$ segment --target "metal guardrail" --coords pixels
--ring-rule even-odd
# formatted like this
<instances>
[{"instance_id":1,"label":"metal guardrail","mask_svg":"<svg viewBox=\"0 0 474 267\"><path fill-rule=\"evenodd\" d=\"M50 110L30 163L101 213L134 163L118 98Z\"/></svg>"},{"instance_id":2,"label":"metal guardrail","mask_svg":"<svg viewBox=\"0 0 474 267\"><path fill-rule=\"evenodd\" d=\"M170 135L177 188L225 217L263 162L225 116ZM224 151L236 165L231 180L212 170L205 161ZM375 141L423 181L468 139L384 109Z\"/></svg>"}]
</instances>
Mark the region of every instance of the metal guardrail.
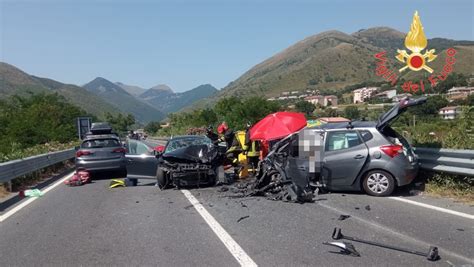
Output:
<instances>
[{"instance_id":1,"label":"metal guardrail","mask_svg":"<svg viewBox=\"0 0 474 267\"><path fill-rule=\"evenodd\" d=\"M30 173L63 161L68 160L75 157L75 149L70 149L56 152L48 153L10 161L2 163L0 163L0 182L8 182L13 179Z\"/></svg>"},{"instance_id":2,"label":"metal guardrail","mask_svg":"<svg viewBox=\"0 0 474 267\"><path fill-rule=\"evenodd\" d=\"M474 176L474 150L457 150L453 149L431 148L427 148L417 147L414 152L418 155L420 164L422 169L430 170L437 172L444 172L448 173L461 175Z\"/></svg>"}]
</instances>

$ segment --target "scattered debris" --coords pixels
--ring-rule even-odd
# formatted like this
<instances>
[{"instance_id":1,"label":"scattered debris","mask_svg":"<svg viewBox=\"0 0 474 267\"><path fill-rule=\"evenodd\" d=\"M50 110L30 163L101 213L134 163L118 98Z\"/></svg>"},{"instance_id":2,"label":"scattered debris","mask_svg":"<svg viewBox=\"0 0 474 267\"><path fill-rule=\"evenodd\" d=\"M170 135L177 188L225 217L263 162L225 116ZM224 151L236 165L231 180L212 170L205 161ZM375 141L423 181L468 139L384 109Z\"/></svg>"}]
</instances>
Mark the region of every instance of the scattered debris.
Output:
<instances>
[{"instance_id":1,"label":"scattered debris","mask_svg":"<svg viewBox=\"0 0 474 267\"><path fill-rule=\"evenodd\" d=\"M168 204L170 204L175 203L173 201L169 201Z\"/></svg>"},{"instance_id":2,"label":"scattered debris","mask_svg":"<svg viewBox=\"0 0 474 267\"><path fill-rule=\"evenodd\" d=\"M430 247L427 253L407 249L390 245L379 243L374 241L370 241L364 240L357 238L343 235L341 229L336 227L333 231L332 238L332 239L337 240L344 239L357 242L380 247L393 250L399 251L407 253L426 257L429 261L436 261L440 259L440 257L438 253L438 248L434 246L430 246Z\"/></svg>"},{"instance_id":3,"label":"scattered debris","mask_svg":"<svg viewBox=\"0 0 474 267\"><path fill-rule=\"evenodd\" d=\"M229 190L230 189L226 186L221 186L223 187L220 187L218 191L221 192L225 192Z\"/></svg>"},{"instance_id":4,"label":"scattered debris","mask_svg":"<svg viewBox=\"0 0 474 267\"><path fill-rule=\"evenodd\" d=\"M82 170L80 170L73 174L73 176L65 181L65 184L69 186L80 186L87 183L91 182L91 180L89 172Z\"/></svg>"},{"instance_id":5,"label":"scattered debris","mask_svg":"<svg viewBox=\"0 0 474 267\"><path fill-rule=\"evenodd\" d=\"M355 207L355 210L359 210L360 208L359 207Z\"/></svg>"},{"instance_id":6,"label":"scattered debris","mask_svg":"<svg viewBox=\"0 0 474 267\"><path fill-rule=\"evenodd\" d=\"M345 197L345 194L340 195L343 197Z\"/></svg>"},{"instance_id":7,"label":"scattered debris","mask_svg":"<svg viewBox=\"0 0 474 267\"><path fill-rule=\"evenodd\" d=\"M213 207L213 204L208 204L209 207Z\"/></svg>"},{"instance_id":8,"label":"scattered debris","mask_svg":"<svg viewBox=\"0 0 474 267\"><path fill-rule=\"evenodd\" d=\"M192 203L191 205L185 206L184 209L188 210L193 207Z\"/></svg>"},{"instance_id":9,"label":"scattered debris","mask_svg":"<svg viewBox=\"0 0 474 267\"><path fill-rule=\"evenodd\" d=\"M41 190L37 189L28 189L30 190L20 191L20 194L19 192L20 197L25 197L23 196L30 197L40 197L44 195L44 194Z\"/></svg>"},{"instance_id":10,"label":"scattered debris","mask_svg":"<svg viewBox=\"0 0 474 267\"><path fill-rule=\"evenodd\" d=\"M110 183L109 189L110 188L123 187L127 187L126 186L124 179L112 179Z\"/></svg>"},{"instance_id":11,"label":"scattered debris","mask_svg":"<svg viewBox=\"0 0 474 267\"><path fill-rule=\"evenodd\" d=\"M360 257L360 253L356 250L353 244L348 242L323 242L324 245L327 245L336 247L341 249L340 254L350 255L356 257Z\"/></svg>"},{"instance_id":12,"label":"scattered debris","mask_svg":"<svg viewBox=\"0 0 474 267\"><path fill-rule=\"evenodd\" d=\"M246 216L241 217L236 221L239 222L245 219L251 217L248 215Z\"/></svg>"},{"instance_id":13,"label":"scattered debris","mask_svg":"<svg viewBox=\"0 0 474 267\"><path fill-rule=\"evenodd\" d=\"M347 219L351 217L350 215L340 215L338 219L340 221L346 220Z\"/></svg>"},{"instance_id":14,"label":"scattered debris","mask_svg":"<svg viewBox=\"0 0 474 267\"><path fill-rule=\"evenodd\" d=\"M242 202L240 202L241 206L247 208L248 208L248 206Z\"/></svg>"},{"instance_id":15,"label":"scattered debris","mask_svg":"<svg viewBox=\"0 0 474 267\"><path fill-rule=\"evenodd\" d=\"M365 206L365 210L370 211L371 209L370 205L366 205L368 206Z\"/></svg>"},{"instance_id":16,"label":"scattered debris","mask_svg":"<svg viewBox=\"0 0 474 267\"><path fill-rule=\"evenodd\" d=\"M459 231L466 231L464 229L458 228L458 229L455 230Z\"/></svg>"},{"instance_id":17,"label":"scattered debris","mask_svg":"<svg viewBox=\"0 0 474 267\"><path fill-rule=\"evenodd\" d=\"M140 203L140 201L136 201L135 203Z\"/></svg>"}]
</instances>

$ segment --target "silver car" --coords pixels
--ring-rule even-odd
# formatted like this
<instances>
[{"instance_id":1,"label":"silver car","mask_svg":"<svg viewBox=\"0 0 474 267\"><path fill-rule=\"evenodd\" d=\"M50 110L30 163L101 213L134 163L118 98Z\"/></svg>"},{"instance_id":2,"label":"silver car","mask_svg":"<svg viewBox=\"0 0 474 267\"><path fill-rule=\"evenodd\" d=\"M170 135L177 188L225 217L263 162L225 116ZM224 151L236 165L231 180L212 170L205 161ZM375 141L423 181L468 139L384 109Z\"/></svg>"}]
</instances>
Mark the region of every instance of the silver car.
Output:
<instances>
[{"instance_id":1,"label":"silver car","mask_svg":"<svg viewBox=\"0 0 474 267\"><path fill-rule=\"evenodd\" d=\"M416 176L419 168L417 157L407 140L389 126L394 120L409 107L425 103L427 98L420 98L415 100L406 99L397 104L389 111L381 116L378 122L358 121L347 123L329 123L317 127L305 129L307 137L303 137L300 131L293 145L298 149L293 149L293 155L289 155L287 173L292 177L309 177L313 172L315 177L310 177L311 180L317 180L330 191L361 190L372 196L386 196L391 194L397 186L409 185ZM318 156L311 161L301 148L305 143L312 142L318 144L315 149Z\"/></svg>"},{"instance_id":2,"label":"silver car","mask_svg":"<svg viewBox=\"0 0 474 267\"><path fill-rule=\"evenodd\" d=\"M126 163L125 156L126 150L122 145L119 138L116 135L110 134L104 135L89 135L82 141L81 146L77 148L75 161L76 169L83 169L91 172L104 171L119 171L125 174L126 170Z\"/></svg>"}]
</instances>

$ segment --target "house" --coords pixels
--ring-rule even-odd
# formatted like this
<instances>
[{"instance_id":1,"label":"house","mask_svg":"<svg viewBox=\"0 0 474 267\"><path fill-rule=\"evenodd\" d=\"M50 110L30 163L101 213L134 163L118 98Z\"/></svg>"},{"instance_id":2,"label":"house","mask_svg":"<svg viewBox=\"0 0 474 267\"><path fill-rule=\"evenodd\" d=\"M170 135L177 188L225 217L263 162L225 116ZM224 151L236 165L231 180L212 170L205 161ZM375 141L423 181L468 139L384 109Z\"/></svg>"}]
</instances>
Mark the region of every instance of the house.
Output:
<instances>
[{"instance_id":1,"label":"house","mask_svg":"<svg viewBox=\"0 0 474 267\"><path fill-rule=\"evenodd\" d=\"M439 112L440 116L444 119L455 119L462 111L461 107L459 106L453 106L449 107L445 107L440 109Z\"/></svg>"},{"instance_id":2,"label":"house","mask_svg":"<svg viewBox=\"0 0 474 267\"><path fill-rule=\"evenodd\" d=\"M300 93L299 91L291 91L291 95L296 95Z\"/></svg>"},{"instance_id":3,"label":"house","mask_svg":"<svg viewBox=\"0 0 474 267\"><path fill-rule=\"evenodd\" d=\"M288 96L290 93L286 91L284 92L282 92L281 95L284 96Z\"/></svg>"},{"instance_id":4,"label":"house","mask_svg":"<svg viewBox=\"0 0 474 267\"><path fill-rule=\"evenodd\" d=\"M375 94L374 97L384 100L391 99L396 96L396 90L386 90L388 91L384 91L380 93Z\"/></svg>"},{"instance_id":5,"label":"house","mask_svg":"<svg viewBox=\"0 0 474 267\"><path fill-rule=\"evenodd\" d=\"M279 99L277 100L285 100L289 98L286 96L282 96L277 98Z\"/></svg>"},{"instance_id":6,"label":"house","mask_svg":"<svg viewBox=\"0 0 474 267\"><path fill-rule=\"evenodd\" d=\"M402 94L395 95L392 99L392 102L400 102L400 100L401 100L408 97L408 98L412 97L412 94L406 93Z\"/></svg>"},{"instance_id":7,"label":"house","mask_svg":"<svg viewBox=\"0 0 474 267\"><path fill-rule=\"evenodd\" d=\"M319 104L319 105L323 106L324 104L324 97L319 95L315 96L309 96L304 98L304 100L309 102L315 105Z\"/></svg>"},{"instance_id":8,"label":"house","mask_svg":"<svg viewBox=\"0 0 474 267\"><path fill-rule=\"evenodd\" d=\"M324 106L337 106L338 104L338 100L337 96L333 95L328 95L330 96L324 96Z\"/></svg>"},{"instance_id":9,"label":"house","mask_svg":"<svg viewBox=\"0 0 474 267\"><path fill-rule=\"evenodd\" d=\"M465 86L467 87L454 87L448 90L447 93L448 98L452 100L457 99L463 99L467 98L470 94L474 94L474 87L469 87Z\"/></svg>"},{"instance_id":10,"label":"house","mask_svg":"<svg viewBox=\"0 0 474 267\"><path fill-rule=\"evenodd\" d=\"M269 101L274 101L277 99L275 97L271 97L271 98L266 99Z\"/></svg>"},{"instance_id":11,"label":"house","mask_svg":"<svg viewBox=\"0 0 474 267\"><path fill-rule=\"evenodd\" d=\"M354 97L353 103L358 104L356 103L361 103L365 102L365 100L370 98L375 94L378 89L377 87L363 87L365 88L360 88L353 91Z\"/></svg>"}]
</instances>

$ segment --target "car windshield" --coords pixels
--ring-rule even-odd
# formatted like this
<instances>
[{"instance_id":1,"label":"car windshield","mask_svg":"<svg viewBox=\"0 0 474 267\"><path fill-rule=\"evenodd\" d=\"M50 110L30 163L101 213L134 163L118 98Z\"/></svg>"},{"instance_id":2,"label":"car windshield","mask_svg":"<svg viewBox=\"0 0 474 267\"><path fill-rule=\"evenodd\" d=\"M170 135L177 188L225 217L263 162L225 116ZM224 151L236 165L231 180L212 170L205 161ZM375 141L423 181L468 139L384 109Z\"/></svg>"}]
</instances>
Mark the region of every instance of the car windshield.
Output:
<instances>
[{"instance_id":1,"label":"car windshield","mask_svg":"<svg viewBox=\"0 0 474 267\"><path fill-rule=\"evenodd\" d=\"M113 147L120 146L119 140L111 138L106 138L108 139L95 139L87 140L82 143L81 148L96 148Z\"/></svg>"},{"instance_id":2,"label":"car windshield","mask_svg":"<svg viewBox=\"0 0 474 267\"><path fill-rule=\"evenodd\" d=\"M183 148L190 146L197 145L211 145L211 140L207 138L203 137L185 137L187 138L182 138L171 140L169 142L167 146L166 145L165 153L171 152L178 149Z\"/></svg>"}]
</instances>

